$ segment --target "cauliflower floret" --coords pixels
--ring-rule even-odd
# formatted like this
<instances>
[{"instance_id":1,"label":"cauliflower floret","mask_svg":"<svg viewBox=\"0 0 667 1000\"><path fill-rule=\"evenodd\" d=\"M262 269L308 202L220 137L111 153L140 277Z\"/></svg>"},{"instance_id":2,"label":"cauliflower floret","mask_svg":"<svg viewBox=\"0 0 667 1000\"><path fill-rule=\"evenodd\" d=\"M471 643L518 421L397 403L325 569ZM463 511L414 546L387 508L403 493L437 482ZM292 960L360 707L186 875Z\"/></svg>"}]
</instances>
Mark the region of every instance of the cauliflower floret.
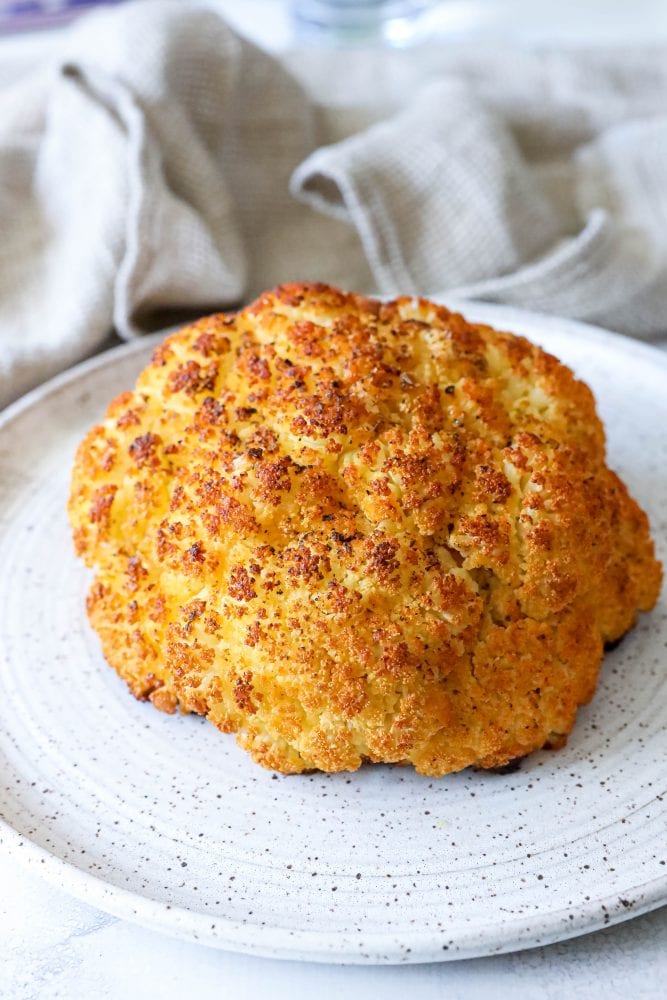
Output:
<instances>
[{"instance_id":1,"label":"cauliflower floret","mask_svg":"<svg viewBox=\"0 0 667 1000\"><path fill-rule=\"evenodd\" d=\"M544 745L561 745L574 724L577 707L593 695L605 643L619 639L656 600L661 578L644 514L605 463L604 435L590 390L556 359L522 338L471 323L430 301L405 298L383 303L322 285L280 286L237 314L209 316L171 336L156 351L133 391L120 395L78 448L69 507L77 551L96 572L87 607L107 659L136 696L169 713L177 709L204 714L223 732L235 732L257 762L283 772L354 770L363 761L412 763L423 774L440 775L472 765L494 768Z\"/></svg>"}]
</instances>

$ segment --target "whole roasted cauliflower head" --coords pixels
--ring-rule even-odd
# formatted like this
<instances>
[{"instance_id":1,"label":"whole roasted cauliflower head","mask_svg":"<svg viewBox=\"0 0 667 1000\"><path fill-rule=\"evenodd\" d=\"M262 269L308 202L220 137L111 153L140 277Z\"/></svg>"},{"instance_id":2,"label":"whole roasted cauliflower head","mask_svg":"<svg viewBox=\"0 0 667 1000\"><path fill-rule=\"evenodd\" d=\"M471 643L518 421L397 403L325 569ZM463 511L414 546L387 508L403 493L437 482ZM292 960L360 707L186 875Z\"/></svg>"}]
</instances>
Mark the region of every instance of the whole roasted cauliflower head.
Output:
<instances>
[{"instance_id":1,"label":"whole roasted cauliflower head","mask_svg":"<svg viewBox=\"0 0 667 1000\"><path fill-rule=\"evenodd\" d=\"M207 317L166 339L132 390L119 396L77 450L69 509L77 551L96 572L87 607L107 659L135 695L162 710L198 712L238 739L257 762L282 772L355 770L363 761L412 763L421 774L440 775L471 765L493 768L545 745L560 746L574 724L577 707L593 695L605 643L616 640L655 602L661 582L645 515L605 463L604 435L590 390L552 356L522 338L468 322L440 305L410 297L384 303L317 284L280 286L238 313Z\"/></svg>"}]
</instances>

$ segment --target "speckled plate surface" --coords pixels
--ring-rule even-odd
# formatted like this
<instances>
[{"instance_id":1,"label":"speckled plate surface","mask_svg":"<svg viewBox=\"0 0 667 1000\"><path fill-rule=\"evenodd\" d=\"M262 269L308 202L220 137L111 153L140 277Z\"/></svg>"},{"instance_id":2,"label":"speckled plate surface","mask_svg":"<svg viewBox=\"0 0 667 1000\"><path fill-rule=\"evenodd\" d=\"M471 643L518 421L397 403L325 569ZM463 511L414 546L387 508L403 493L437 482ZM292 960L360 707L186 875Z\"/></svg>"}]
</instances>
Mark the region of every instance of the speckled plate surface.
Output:
<instances>
[{"instance_id":1,"label":"speckled plate surface","mask_svg":"<svg viewBox=\"0 0 667 1000\"><path fill-rule=\"evenodd\" d=\"M64 508L74 447L114 394L131 385L153 346L149 340L98 357L36 391L5 413L0 433L0 842L54 883L116 915L219 947L290 958L367 963L433 961L501 952L559 940L621 920L667 902L667 801L663 797L667 758L667 612L665 600L605 661L597 698L583 710L567 748L558 753L536 753L511 775L466 772L437 780L416 776L411 769L370 765L353 774L278 777L259 768L228 738L197 717L169 717L133 700L103 659L83 612L88 576L73 556ZM610 460L649 512L662 559L667 553L667 354L586 326L470 303L467 315L529 336L559 356L592 384L608 431Z\"/></svg>"}]
</instances>

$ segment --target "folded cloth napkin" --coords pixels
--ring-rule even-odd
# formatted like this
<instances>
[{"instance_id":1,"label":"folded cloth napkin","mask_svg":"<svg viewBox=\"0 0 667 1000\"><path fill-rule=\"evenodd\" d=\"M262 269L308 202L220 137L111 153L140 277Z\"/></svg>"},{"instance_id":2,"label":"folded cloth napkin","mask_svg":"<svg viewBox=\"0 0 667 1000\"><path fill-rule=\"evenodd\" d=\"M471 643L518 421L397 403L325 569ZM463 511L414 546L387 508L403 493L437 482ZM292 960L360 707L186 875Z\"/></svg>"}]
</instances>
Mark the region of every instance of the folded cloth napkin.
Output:
<instances>
[{"instance_id":1,"label":"folded cloth napkin","mask_svg":"<svg viewBox=\"0 0 667 1000\"><path fill-rule=\"evenodd\" d=\"M126 339L157 328L171 320L241 303L263 288L284 280L324 280L371 293L445 293L510 303L589 320L641 337L667 337L667 52L499 53L442 47L404 53L292 51L279 62L235 35L216 14L176 0L144 1L91 15L54 40L51 59L38 68L25 66L0 91L0 405L101 346L113 326Z\"/></svg>"},{"instance_id":2,"label":"folded cloth napkin","mask_svg":"<svg viewBox=\"0 0 667 1000\"><path fill-rule=\"evenodd\" d=\"M634 336L657 339L667 337L667 52L661 50L564 53L425 51L419 53L419 73L406 63L404 54L386 54L380 67L372 58L348 67L346 87L364 87L364 80L381 79L385 89L411 95L399 113L327 148L318 149L298 168L291 181L295 195L337 218L347 218L356 226L379 288L387 294L442 289L451 295L496 301L599 323Z\"/></svg>"},{"instance_id":3,"label":"folded cloth napkin","mask_svg":"<svg viewBox=\"0 0 667 1000\"><path fill-rule=\"evenodd\" d=\"M126 339L166 323L172 316L198 313L238 302L259 283L307 274L301 255L301 218L315 213L295 202L288 189L290 172L316 146L313 109L303 90L275 61L239 39L215 14L173 2L133 4L92 15L55 41L54 59L47 66L24 74L0 94L0 404L98 348L113 327ZM355 239L348 227L338 224L348 242Z\"/></svg>"}]
</instances>

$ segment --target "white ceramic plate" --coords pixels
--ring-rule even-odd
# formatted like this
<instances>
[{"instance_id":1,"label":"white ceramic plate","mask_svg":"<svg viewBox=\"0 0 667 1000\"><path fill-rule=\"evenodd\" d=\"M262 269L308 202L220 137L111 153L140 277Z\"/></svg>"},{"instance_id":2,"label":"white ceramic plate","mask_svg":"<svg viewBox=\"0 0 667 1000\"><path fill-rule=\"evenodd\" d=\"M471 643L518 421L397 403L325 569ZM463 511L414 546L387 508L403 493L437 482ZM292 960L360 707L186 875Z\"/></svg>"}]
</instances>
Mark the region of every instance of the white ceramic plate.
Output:
<instances>
[{"instance_id":1,"label":"white ceramic plate","mask_svg":"<svg viewBox=\"0 0 667 1000\"><path fill-rule=\"evenodd\" d=\"M228 738L197 717L169 717L135 701L104 662L83 611L88 575L74 558L64 510L74 447L114 394L130 386L149 355L154 338L101 356L44 386L7 411L0 425L0 807L2 844L59 886L109 912L182 937L257 954L315 960L374 963L443 960L505 951L562 940L667 903L667 802L662 798L667 761L666 604L662 603L606 660L597 697L582 713L564 751L536 753L510 775L466 772L435 781L406 769L370 765L353 774L278 777L259 768ZM654 349L581 325L493 307L468 304L467 315L525 334L561 357L592 385L608 430L610 460L648 511L663 559L667 553L667 357Z\"/></svg>"}]
</instances>

